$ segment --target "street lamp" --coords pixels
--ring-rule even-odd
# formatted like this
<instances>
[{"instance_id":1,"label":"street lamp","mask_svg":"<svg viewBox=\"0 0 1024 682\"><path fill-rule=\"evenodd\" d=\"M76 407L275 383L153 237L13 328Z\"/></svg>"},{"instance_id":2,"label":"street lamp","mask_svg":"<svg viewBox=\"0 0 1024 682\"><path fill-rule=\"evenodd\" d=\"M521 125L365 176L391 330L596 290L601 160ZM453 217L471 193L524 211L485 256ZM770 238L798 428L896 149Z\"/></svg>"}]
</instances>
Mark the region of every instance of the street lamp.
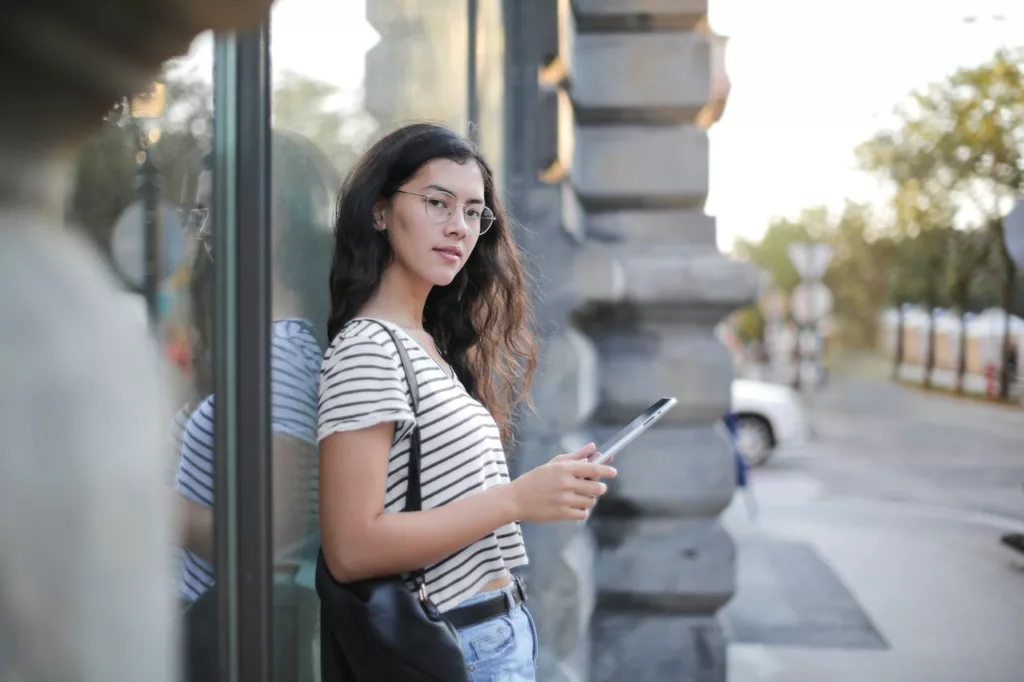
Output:
<instances>
[{"instance_id":1,"label":"street lamp","mask_svg":"<svg viewBox=\"0 0 1024 682\"><path fill-rule=\"evenodd\" d=\"M152 160L151 148L160 138L158 122L166 107L166 85L158 81L153 83L150 90L135 95L128 101L129 113L135 127L139 149L136 158L138 165L138 185L144 213L143 228L144 242L143 294L151 323L155 325L157 318L157 305L158 291L161 279L161 248L162 238L159 208L160 192L158 172Z\"/></svg>"}]
</instances>

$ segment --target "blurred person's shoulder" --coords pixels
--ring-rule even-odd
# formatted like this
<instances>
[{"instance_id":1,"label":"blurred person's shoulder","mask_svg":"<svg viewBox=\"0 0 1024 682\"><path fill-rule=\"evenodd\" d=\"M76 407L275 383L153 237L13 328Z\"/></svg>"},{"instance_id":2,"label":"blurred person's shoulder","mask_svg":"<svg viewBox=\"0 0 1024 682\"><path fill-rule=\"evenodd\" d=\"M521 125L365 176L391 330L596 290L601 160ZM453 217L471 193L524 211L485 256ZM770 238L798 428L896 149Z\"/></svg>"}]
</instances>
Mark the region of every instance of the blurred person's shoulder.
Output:
<instances>
[{"instance_id":1,"label":"blurred person's shoulder","mask_svg":"<svg viewBox=\"0 0 1024 682\"><path fill-rule=\"evenodd\" d=\"M62 643L58 632L25 633L25 642L36 642L47 651L27 654L56 673L74 675L76 670L57 670L70 664L52 651L103 650L114 639L159 663L169 649L132 631L135 622L158 622L172 613L160 594L169 583L171 563L165 557L172 542L170 499L164 499L164 436L174 412L164 394L167 377L144 317L124 293L92 245L72 231L0 211L0 385L0 449L6 454L0 466L0 538L4 539L1 564L6 575L23 577L10 583L18 602L37 613L76 612L82 621L108 625L73 632L78 641ZM26 523L26 510L46 510ZM118 679L113 668L106 670L105 679ZM63 588L85 583L89 590Z\"/></svg>"}]
</instances>

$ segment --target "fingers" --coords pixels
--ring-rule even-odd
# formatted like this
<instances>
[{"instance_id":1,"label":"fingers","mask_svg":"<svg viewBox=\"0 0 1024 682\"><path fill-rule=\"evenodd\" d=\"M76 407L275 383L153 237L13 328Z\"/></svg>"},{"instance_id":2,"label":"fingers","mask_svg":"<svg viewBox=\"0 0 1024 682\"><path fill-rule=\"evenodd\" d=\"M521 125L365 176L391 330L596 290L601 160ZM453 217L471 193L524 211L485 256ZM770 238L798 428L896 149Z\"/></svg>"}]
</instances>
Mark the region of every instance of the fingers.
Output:
<instances>
[{"instance_id":1,"label":"fingers","mask_svg":"<svg viewBox=\"0 0 1024 682\"><path fill-rule=\"evenodd\" d=\"M599 481L583 479L576 479L573 490L576 494L587 496L593 498L601 497L607 490L607 485Z\"/></svg>"},{"instance_id":2,"label":"fingers","mask_svg":"<svg viewBox=\"0 0 1024 682\"><path fill-rule=\"evenodd\" d=\"M596 453L596 447L594 443L590 443L580 449L572 453L561 454L553 458L553 461L568 461L587 460Z\"/></svg>"},{"instance_id":3,"label":"fingers","mask_svg":"<svg viewBox=\"0 0 1024 682\"><path fill-rule=\"evenodd\" d=\"M595 464L583 461L570 462L572 474L579 478L590 479L613 478L617 475L617 471L612 467L602 464Z\"/></svg>"},{"instance_id":4,"label":"fingers","mask_svg":"<svg viewBox=\"0 0 1024 682\"><path fill-rule=\"evenodd\" d=\"M597 501L596 497L577 494L573 494L567 497L567 505L574 509L590 510L595 505Z\"/></svg>"},{"instance_id":5,"label":"fingers","mask_svg":"<svg viewBox=\"0 0 1024 682\"><path fill-rule=\"evenodd\" d=\"M573 508L567 512L566 516L567 520L585 521L589 518L590 510L582 508Z\"/></svg>"}]
</instances>

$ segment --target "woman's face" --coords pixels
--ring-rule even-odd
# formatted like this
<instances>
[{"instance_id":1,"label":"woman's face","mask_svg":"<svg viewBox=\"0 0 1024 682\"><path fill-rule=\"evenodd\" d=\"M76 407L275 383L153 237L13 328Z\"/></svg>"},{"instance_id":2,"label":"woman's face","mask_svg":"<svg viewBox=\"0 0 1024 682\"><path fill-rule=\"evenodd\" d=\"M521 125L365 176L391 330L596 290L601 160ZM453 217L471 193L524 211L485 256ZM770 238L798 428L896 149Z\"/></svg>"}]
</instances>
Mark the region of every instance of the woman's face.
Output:
<instances>
[{"instance_id":1,"label":"woman's face","mask_svg":"<svg viewBox=\"0 0 1024 682\"><path fill-rule=\"evenodd\" d=\"M463 164L447 159L435 159L426 164L402 186L389 202L382 202L374 212L375 227L384 229L392 247L395 257L390 267L400 267L408 273L433 286L448 286L469 258L479 239L480 215L484 208L484 179L478 164L471 161ZM452 216L444 218L449 211Z\"/></svg>"}]
</instances>

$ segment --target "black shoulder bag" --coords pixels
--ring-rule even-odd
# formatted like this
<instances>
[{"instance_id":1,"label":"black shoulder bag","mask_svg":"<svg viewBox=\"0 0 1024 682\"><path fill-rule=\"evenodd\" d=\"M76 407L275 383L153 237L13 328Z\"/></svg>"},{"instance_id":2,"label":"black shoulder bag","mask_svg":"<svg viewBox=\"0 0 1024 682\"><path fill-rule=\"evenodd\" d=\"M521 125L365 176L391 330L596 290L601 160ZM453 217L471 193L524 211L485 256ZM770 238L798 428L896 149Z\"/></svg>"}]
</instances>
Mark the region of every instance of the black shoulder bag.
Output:
<instances>
[{"instance_id":1,"label":"black shoulder bag","mask_svg":"<svg viewBox=\"0 0 1024 682\"><path fill-rule=\"evenodd\" d=\"M326 682L468 682L466 666L456 630L441 616L427 594L423 568L410 573L415 589L400 575L341 584L328 571L321 548L317 558L315 584L321 603L321 679ZM405 512L421 510L421 489L420 432L415 424L411 434ZM406 349L391 329L382 324L397 348L410 390L413 413L418 413L419 393L414 370Z\"/></svg>"}]
</instances>

